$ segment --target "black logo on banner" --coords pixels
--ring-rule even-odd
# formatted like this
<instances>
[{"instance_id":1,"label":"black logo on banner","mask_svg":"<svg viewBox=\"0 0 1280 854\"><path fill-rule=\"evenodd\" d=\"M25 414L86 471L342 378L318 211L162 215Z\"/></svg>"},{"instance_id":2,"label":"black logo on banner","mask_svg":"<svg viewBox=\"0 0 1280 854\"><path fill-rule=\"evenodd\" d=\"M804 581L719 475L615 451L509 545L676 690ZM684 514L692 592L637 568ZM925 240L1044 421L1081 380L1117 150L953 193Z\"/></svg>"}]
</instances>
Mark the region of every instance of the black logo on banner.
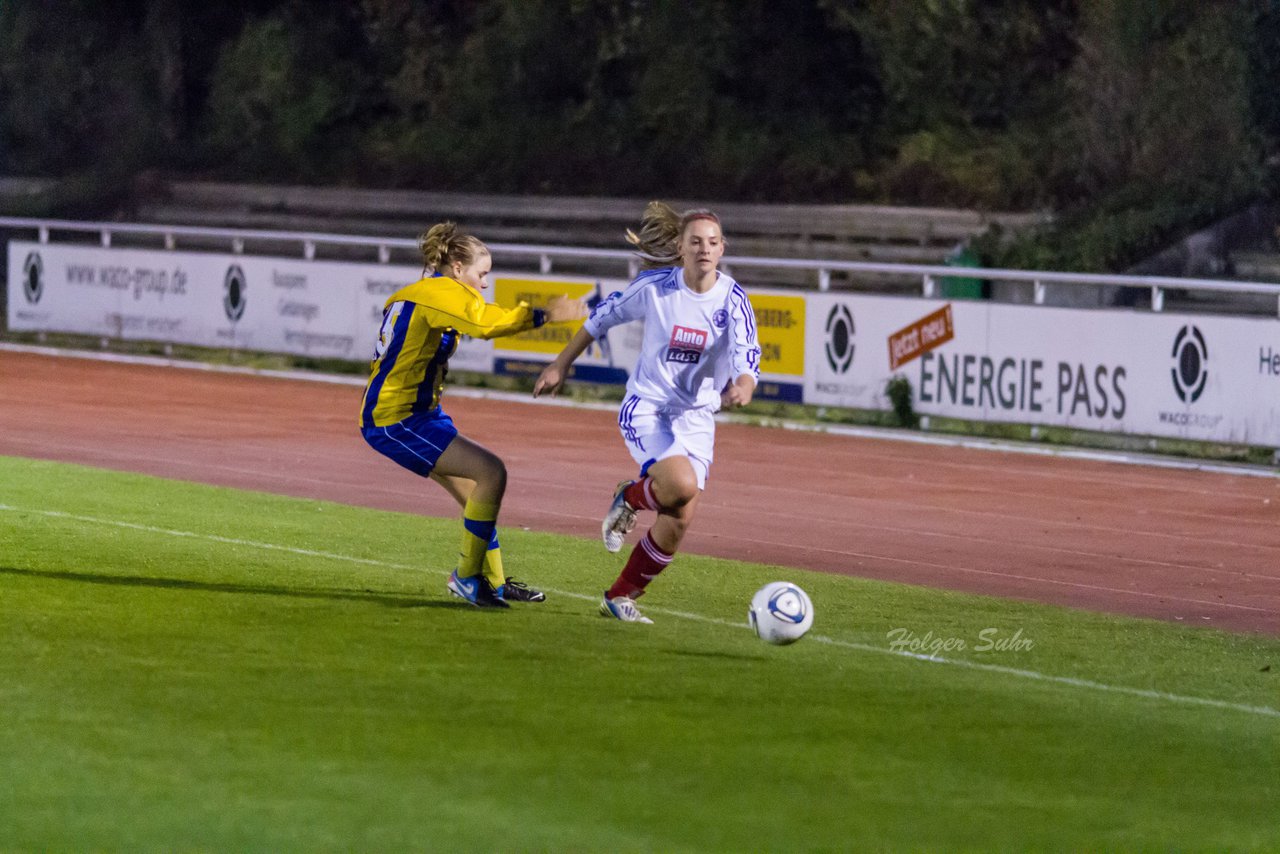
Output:
<instances>
[{"instance_id":1,"label":"black logo on banner","mask_svg":"<svg viewBox=\"0 0 1280 854\"><path fill-rule=\"evenodd\" d=\"M246 280L242 269L237 265L233 265L228 269L224 282L224 310L229 320L233 322L238 321L244 313L246 304Z\"/></svg>"},{"instance_id":2,"label":"black logo on banner","mask_svg":"<svg viewBox=\"0 0 1280 854\"><path fill-rule=\"evenodd\" d=\"M24 264L23 290L28 302L34 304L38 302L41 297L43 289L43 265L42 260L38 253L32 251L27 257Z\"/></svg>"},{"instance_id":3,"label":"black logo on banner","mask_svg":"<svg viewBox=\"0 0 1280 854\"><path fill-rule=\"evenodd\" d=\"M1180 399L1186 403L1193 403L1200 397L1207 383L1208 371L1206 364L1208 360L1207 345L1203 336L1197 327L1189 325L1182 327L1175 338L1172 354L1174 365L1171 371L1174 388Z\"/></svg>"},{"instance_id":4,"label":"black logo on banner","mask_svg":"<svg viewBox=\"0 0 1280 854\"><path fill-rule=\"evenodd\" d=\"M825 351L828 362L833 371L839 374L847 372L854 358L855 349L854 334L854 320L850 311L844 304L835 304L829 313L826 324L826 334Z\"/></svg>"}]
</instances>

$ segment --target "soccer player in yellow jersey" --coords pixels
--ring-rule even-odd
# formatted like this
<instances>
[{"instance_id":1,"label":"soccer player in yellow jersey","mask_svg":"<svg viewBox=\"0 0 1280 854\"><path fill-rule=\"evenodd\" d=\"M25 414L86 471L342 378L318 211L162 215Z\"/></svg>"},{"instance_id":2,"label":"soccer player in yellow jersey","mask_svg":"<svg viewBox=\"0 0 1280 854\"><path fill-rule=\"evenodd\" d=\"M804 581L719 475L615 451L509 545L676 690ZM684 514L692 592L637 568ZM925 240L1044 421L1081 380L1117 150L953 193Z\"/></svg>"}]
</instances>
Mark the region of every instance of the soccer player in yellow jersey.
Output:
<instances>
[{"instance_id":1,"label":"soccer player in yellow jersey","mask_svg":"<svg viewBox=\"0 0 1280 854\"><path fill-rule=\"evenodd\" d=\"M446 584L449 591L475 606L509 608L508 601L544 601L544 593L505 577L495 525L506 484L506 469L500 457L461 435L439 404L449 361L461 334L487 339L518 333L547 323L577 320L586 314L583 304L565 297L553 297L545 310L530 308L525 302L510 310L486 302L483 294L491 268L491 253L479 239L459 232L452 222L433 225L420 239L426 277L397 291L387 301L360 415L362 434L371 447L410 470L442 485L463 507L463 532L458 564Z\"/></svg>"}]
</instances>

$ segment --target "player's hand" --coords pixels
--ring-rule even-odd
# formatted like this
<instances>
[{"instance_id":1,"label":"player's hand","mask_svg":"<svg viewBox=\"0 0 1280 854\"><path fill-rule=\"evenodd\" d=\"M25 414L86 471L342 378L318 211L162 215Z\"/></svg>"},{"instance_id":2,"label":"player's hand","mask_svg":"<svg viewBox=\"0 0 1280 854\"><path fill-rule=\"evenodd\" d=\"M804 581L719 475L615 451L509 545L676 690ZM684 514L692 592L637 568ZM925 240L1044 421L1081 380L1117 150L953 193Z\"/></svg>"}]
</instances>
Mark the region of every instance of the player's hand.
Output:
<instances>
[{"instance_id":1,"label":"player's hand","mask_svg":"<svg viewBox=\"0 0 1280 854\"><path fill-rule=\"evenodd\" d=\"M581 299L572 299L565 295L556 295L549 300L545 309L548 322L563 322L584 319L588 313L585 304Z\"/></svg>"},{"instance_id":2,"label":"player's hand","mask_svg":"<svg viewBox=\"0 0 1280 854\"><path fill-rule=\"evenodd\" d=\"M562 388L565 378L565 372L557 363L553 362L543 369L535 383L533 394L535 398L545 394L553 396Z\"/></svg>"},{"instance_id":3,"label":"player's hand","mask_svg":"<svg viewBox=\"0 0 1280 854\"><path fill-rule=\"evenodd\" d=\"M721 409L728 409L738 408L748 405L753 398L754 384L749 381L745 382L738 381L728 385L721 395Z\"/></svg>"}]
</instances>

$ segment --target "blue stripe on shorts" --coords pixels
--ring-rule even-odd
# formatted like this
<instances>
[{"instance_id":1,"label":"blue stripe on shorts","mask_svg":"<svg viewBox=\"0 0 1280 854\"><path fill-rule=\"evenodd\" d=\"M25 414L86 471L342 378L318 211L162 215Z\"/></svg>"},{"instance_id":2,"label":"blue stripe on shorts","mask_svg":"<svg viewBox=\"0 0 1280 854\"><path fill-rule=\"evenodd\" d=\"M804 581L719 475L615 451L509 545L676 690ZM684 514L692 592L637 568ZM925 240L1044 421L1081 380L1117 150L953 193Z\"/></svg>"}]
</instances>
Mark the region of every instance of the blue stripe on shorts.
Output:
<instances>
[{"instance_id":1,"label":"blue stripe on shorts","mask_svg":"<svg viewBox=\"0 0 1280 854\"><path fill-rule=\"evenodd\" d=\"M626 440L636 445L641 451L645 450L643 442L639 437L635 428L632 423L634 412L641 400L638 396L632 395L625 400L620 409L618 421Z\"/></svg>"},{"instance_id":2,"label":"blue stripe on shorts","mask_svg":"<svg viewBox=\"0 0 1280 854\"><path fill-rule=\"evenodd\" d=\"M430 412L412 415L394 424L383 427L364 427L361 434L372 448L406 468L424 477L429 476L436 465L441 454L449 445L458 432L451 418L438 407Z\"/></svg>"}]
</instances>

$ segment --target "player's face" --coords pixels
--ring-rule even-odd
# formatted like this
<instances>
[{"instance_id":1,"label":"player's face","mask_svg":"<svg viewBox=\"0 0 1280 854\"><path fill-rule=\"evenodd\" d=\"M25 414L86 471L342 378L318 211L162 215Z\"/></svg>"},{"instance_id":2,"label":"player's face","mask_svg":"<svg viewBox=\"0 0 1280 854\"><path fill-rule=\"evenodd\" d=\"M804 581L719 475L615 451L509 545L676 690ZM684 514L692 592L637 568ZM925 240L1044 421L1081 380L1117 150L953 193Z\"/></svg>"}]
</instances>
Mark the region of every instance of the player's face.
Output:
<instances>
[{"instance_id":1,"label":"player's face","mask_svg":"<svg viewBox=\"0 0 1280 854\"><path fill-rule=\"evenodd\" d=\"M456 261L451 265L453 278L479 291L485 290L488 286L488 277L491 270L491 255L486 252L477 254L470 265L464 265Z\"/></svg>"},{"instance_id":2,"label":"player's face","mask_svg":"<svg viewBox=\"0 0 1280 854\"><path fill-rule=\"evenodd\" d=\"M682 263L686 270L703 274L707 274L715 270L724 252L724 240L719 225L710 219L695 219L686 226L679 244Z\"/></svg>"}]
</instances>

